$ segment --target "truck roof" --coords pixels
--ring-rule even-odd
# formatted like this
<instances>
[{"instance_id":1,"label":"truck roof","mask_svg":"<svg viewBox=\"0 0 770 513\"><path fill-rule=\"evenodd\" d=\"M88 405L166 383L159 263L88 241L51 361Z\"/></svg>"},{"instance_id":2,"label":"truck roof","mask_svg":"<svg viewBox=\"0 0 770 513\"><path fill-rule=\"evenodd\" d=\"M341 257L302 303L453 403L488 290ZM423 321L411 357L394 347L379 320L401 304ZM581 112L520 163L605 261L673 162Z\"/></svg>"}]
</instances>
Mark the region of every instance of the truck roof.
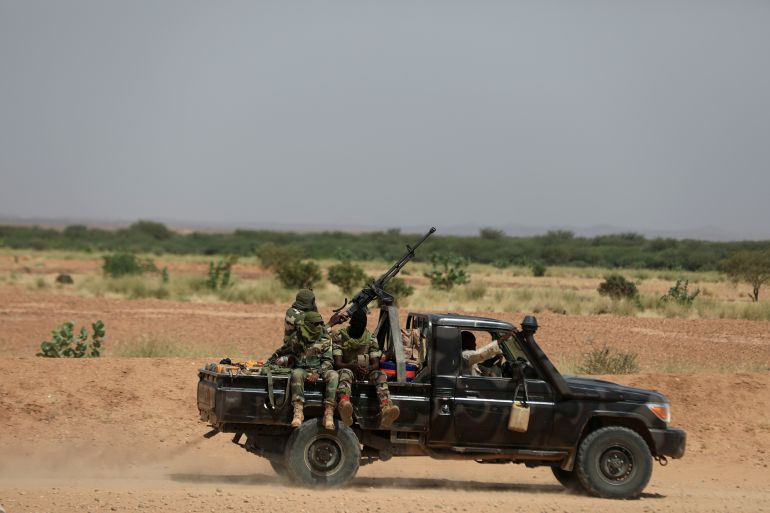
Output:
<instances>
[{"instance_id":1,"label":"truck roof","mask_svg":"<svg viewBox=\"0 0 770 513\"><path fill-rule=\"evenodd\" d=\"M457 327L464 328L477 328L493 330L509 331L515 328L510 323L491 318L475 316L467 316L454 313L432 314L419 313L415 312L409 314L412 316L423 316L427 317L432 325Z\"/></svg>"}]
</instances>

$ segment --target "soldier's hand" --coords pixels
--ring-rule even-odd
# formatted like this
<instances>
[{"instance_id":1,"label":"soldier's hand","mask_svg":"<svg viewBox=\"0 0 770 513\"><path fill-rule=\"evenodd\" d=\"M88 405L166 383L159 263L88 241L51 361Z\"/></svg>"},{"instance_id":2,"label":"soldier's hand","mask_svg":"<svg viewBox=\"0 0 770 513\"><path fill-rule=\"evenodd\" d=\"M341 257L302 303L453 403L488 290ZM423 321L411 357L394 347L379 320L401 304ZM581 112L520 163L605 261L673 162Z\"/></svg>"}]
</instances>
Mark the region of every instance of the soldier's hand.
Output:
<instances>
[{"instance_id":1,"label":"soldier's hand","mask_svg":"<svg viewBox=\"0 0 770 513\"><path fill-rule=\"evenodd\" d=\"M346 312L335 312L331 317L329 321L329 326L333 326L346 322L349 318Z\"/></svg>"},{"instance_id":2,"label":"soldier's hand","mask_svg":"<svg viewBox=\"0 0 770 513\"><path fill-rule=\"evenodd\" d=\"M308 375L307 380L310 383L314 383L318 380L320 376L319 374L315 372Z\"/></svg>"},{"instance_id":3,"label":"soldier's hand","mask_svg":"<svg viewBox=\"0 0 770 513\"><path fill-rule=\"evenodd\" d=\"M356 375L359 377L365 377L368 373L370 368L366 365L357 365L356 370Z\"/></svg>"}]
</instances>

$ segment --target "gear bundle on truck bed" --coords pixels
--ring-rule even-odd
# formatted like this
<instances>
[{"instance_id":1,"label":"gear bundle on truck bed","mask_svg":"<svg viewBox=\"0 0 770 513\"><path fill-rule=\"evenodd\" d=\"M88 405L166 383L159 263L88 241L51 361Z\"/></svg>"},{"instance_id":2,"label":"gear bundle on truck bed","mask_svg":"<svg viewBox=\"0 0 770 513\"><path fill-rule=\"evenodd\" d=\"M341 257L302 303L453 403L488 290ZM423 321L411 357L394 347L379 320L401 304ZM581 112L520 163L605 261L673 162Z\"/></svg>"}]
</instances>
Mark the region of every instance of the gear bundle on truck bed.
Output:
<instances>
[{"instance_id":1,"label":"gear bundle on truck bed","mask_svg":"<svg viewBox=\"0 0 770 513\"><path fill-rule=\"evenodd\" d=\"M650 479L653 459L666 463L666 457L681 458L685 452L685 431L669 427L671 409L665 397L659 393L598 380L561 376L536 342L537 319L527 316L520 329L500 320L451 314L409 314L405 328L419 337L425 349L413 382L405 382L405 361L396 308L384 305L376 332L380 347L395 354L398 380L389 384L392 399L402 413L389 429L380 429L378 404L374 386L364 382L354 384L352 399L356 420L351 428L336 420L334 430L325 430L321 423L323 383L306 384L306 420L299 428L291 429L292 407L287 398L289 377L200 369L197 400L201 419L212 426L211 436L219 432L234 433L233 441L253 453L268 459L277 473L308 486L340 486L353 478L359 466L400 456L428 456L439 459L468 459L483 463L524 463L529 466L550 465L556 478L565 486L609 499L638 497ZM494 361L473 369L463 361L464 332L499 343L502 354Z\"/></svg>"}]
</instances>

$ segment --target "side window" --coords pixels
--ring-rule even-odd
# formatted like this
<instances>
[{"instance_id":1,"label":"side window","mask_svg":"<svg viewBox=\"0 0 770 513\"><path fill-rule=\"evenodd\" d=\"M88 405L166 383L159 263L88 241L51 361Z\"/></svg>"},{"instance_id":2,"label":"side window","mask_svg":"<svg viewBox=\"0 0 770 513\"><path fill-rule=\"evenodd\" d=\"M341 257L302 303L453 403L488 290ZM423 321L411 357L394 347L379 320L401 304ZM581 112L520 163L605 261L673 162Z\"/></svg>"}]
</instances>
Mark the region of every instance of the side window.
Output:
<instances>
[{"instance_id":1,"label":"side window","mask_svg":"<svg viewBox=\"0 0 770 513\"><path fill-rule=\"evenodd\" d=\"M497 343L496 333L482 330L474 330L462 329L461 334L461 375L468 376L504 377L506 365L506 360Z\"/></svg>"}]
</instances>

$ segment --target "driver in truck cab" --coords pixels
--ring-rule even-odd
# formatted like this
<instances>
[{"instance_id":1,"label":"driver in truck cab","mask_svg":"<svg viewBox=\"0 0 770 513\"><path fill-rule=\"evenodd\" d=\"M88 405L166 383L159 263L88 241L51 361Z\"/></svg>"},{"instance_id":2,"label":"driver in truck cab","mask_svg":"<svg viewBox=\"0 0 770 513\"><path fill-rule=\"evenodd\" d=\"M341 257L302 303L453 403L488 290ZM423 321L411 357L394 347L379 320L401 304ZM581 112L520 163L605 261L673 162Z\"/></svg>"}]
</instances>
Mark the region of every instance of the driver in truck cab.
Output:
<instances>
[{"instance_id":1,"label":"driver in truck cab","mask_svg":"<svg viewBox=\"0 0 770 513\"><path fill-rule=\"evenodd\" d=\"M336 397L339 378L338 373L333 370L332 349L332 344L327 334L322 316L317 311L309 311L296 321L296 330L290 335L288 340L266 360L268 364L290 365L293 369L290 380L291 398L294 410L294 415L291 423L291 427L299 427L304 420L304 386L305 380L314 384L320 376L325 381L323 426L331 431L335 429L333 417L336 404Z\"/></svg>"},{"instance_id":2,"label":"driver in truck cab","mask_svg":"<svg viewBox=\"0 0 770 513\"><path fill-rule=\"evenodd\" d=\"M477 376L486 375L479 365L503 354L499 344L501 340L495 340L479 349L477 349L475 336L471 331L463 330L461 333L461 343L463 363L462 366L462 375L468 375Z\"/></svg>"}]
</instances>

